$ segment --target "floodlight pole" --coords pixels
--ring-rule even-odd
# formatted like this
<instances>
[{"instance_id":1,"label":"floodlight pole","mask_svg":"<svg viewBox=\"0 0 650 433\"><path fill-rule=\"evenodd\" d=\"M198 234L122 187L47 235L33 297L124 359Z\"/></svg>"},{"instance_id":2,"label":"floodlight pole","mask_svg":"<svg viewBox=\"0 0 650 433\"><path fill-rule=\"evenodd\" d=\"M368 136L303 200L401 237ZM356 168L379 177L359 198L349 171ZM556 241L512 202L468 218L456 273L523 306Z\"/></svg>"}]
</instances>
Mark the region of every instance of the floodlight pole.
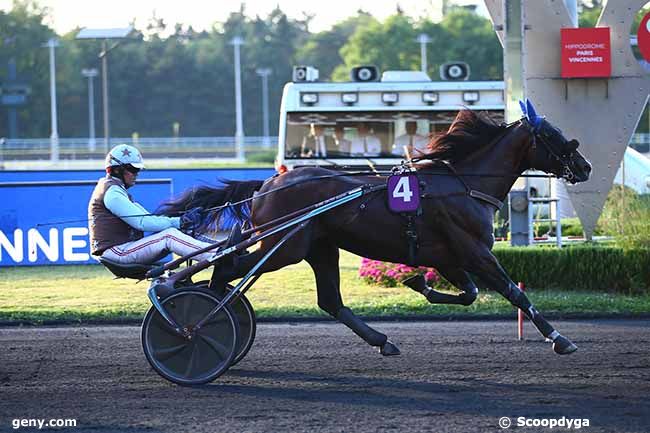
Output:
<instances>
[{"instance_id":1,"label":"floodlight pole","mask_svg":"<svg viewBox=\"0 0 650 433\"><path fill-rule=\"evenodd\" d=\"M236 107L236 128L235 135L236 157L239 160L244 161L244 153L243 144L244 138L243 123L242 106L241 83L240 49L240 46L244 44L243 38L239 36L235 36L229 43L234 46L234 63L235 85Z\"/></svg>"},{"instance_id":2,"label":"floodlight pole","mask_svg":"<svg viewBox=\"0 0 650 433\"><path fill-rule=\"evenodd\" d=\"M272 72L272 68L259 68L255 71L262 79L262 100L263 122L263 145L266 149L270 147L269 115L268 98L268 77Z\"/></svg>"},{"instance_id":3,"label":"floodlight pole","mask_svg":"<svg viewBox=\"0 0 650 433\"><path fill-rule=\"evenodd\" d=\"M96 142L94 110L94 79L98 74L97 69L93 68L89 69L82 69L82 75L88 79L88 99L89 121L89 135L88 148L89 152L94 152L96 148Z\"/></svg>"},{"instance_id":4,"label":"floodlight pole","mask_svg":"<svg viewBox=\"0 0 650 433\"><path fill-rule=\"evenodd\" d=\"M44 45L49 48L50 83L51 107L51 131L50 142L51 162L57 162L59 159L59 140L58 131L57 114L56 91L56 77L55 54L55 48L59 45L57 39L52 38Z\"/></svg>"},{"instance_id":5,"label":"floodlight pole","mask_svg":"<svg viewBox=\"0 0 650 433\"><path fill-rule=\"evenodd\" d=\"M103 109L104 138L105 153L108 153L110 149L109 112L108 93L108 66L107 62L108 48L107 49L108 41L106 39L102 41L102 51L99 56L102 60L102 87Z\"/></svg>"},{"instance_id":6,"label":"floodlight pole","mask_svg":"<svg viewBox=\"0 0 650 433\"><path fill-rule=\"evenodd\" d=\"M420 43L421 59L421 71L427 73L427 59L426 44L431 43L432 39L426 34L423 33L418 36L419 37L415 40Z\"/></svg>"}]
</instances>

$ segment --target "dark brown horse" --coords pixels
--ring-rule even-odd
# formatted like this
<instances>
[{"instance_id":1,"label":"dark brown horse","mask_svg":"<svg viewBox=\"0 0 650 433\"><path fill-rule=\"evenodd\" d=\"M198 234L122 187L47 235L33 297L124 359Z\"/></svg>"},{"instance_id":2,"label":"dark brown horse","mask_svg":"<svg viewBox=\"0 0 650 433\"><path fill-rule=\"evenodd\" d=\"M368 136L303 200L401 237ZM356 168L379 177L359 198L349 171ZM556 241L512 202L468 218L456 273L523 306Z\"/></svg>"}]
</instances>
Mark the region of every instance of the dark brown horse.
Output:
<instances>
[{"instance_id":1,"label":"dark brown horse","mask_svg":"<svg viewBox=\"0 0 650 433\"><path fill-rule=\"evenodd\" d=\"M491 251L493 244L493 218L497 205L505 200L515 180L524 170L533 168L550 173L574 183L587 180L592 167L577 150L579 142L565 139L560 130L536 115L529 104L525 118L510 125L497 125L484 116L468 110L461 111L447 133L432 139L429 145L430 152L418 158L417 171L421 186L421 215L415 219L418 248L412 260L408 260L410 244L407 240L404 217L387 210L386 189L374 192L329 211L313 219L264 264L259 273L270 272L304 260L310 264L315 274L319 307L349 327L370 345L378 347L383 355L399 354L399 350L381 333L371 328L345 307L340 293L339 248L370 259L399 263L413 261L418 265L434 267L461 292L457 295L441 294L418 282L409 285L423 294L429 302L469 305L476 299L478 289L468 274L475 275L525 313L544 336L552 340L555 352L565 355L578 349L571 341L558 333L541 315L503 269ZM387 177L375 175L338 175L324 168L300 168L258 183L259 195L252 200L252 225L257 226L359 186L384 184ZM239 257L231 266L216 266L211 283L215 289L227 281L242 277L282 237L282 233L263 240L256 251ZM233 189L243 187L240 182L231 182L223 188L212 190L215 206L223 204L226 200L236 201L252 194L232 195ZM170 213L208 203L195 191L192 195L167 205L166 210ZM262 194L279 188L276 192Z\"/></svg>"}]
</instances>

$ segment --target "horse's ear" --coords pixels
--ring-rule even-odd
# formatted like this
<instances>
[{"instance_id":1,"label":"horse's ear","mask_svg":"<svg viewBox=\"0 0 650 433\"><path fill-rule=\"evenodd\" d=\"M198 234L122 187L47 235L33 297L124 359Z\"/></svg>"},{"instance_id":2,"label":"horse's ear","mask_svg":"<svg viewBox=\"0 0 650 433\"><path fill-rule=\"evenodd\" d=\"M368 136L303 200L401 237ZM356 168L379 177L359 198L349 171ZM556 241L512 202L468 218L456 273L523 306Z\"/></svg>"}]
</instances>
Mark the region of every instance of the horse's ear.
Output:
<instances>
[{"instance_id":1,"label":"horse's ear","mask_svg":"<svg viewBox=\"0 0 650 433\"><path fill-rule=\"evenodd\" d=\"M530 99L526 98L526 113L528 116L528 120L533 127L537 130L542 124L543 117L537 115L537 112L536 112L532 102L530 102Z\"/></svg>"},{"instance_id":2,"label":"horse's ear","mask_svg":"<svg viewBox=\"0 0 650 433\"><path fill-rule=\"evenodd\" d=\"M519 100L519 104L521 109L524 116L524 117L528 117L527 115L527 111L525 103L523 101Z\"/></svg>"},{"instance_id":3,"label":"horse's ear","mask_svg":"<svg viewBox=\"0 0 650 433\"><path fill-rule=\"evenodd\" d=\"M537 114L535 109L531 101L527 98L526 100L527 110L528 115L533 119L537 117Z\"/></svg>"}]
</instances>

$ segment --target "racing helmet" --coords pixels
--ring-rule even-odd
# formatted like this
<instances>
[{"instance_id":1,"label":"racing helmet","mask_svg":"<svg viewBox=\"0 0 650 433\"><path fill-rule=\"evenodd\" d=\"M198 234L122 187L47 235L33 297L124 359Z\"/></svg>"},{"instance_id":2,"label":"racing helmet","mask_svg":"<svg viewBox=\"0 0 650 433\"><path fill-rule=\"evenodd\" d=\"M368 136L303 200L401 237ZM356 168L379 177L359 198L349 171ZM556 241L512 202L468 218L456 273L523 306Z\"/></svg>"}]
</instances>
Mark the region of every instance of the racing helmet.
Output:
<instances>
[{"instance_id":1,"label":"racing helmet","mask_svg":"<svg viewBox=\"0 0 650 433\"><path fill-rule=\"evenodd\" d=\"M125 144L119 144L112 149L106 156L105 163L105 168L116 167L130 165L138 169L144 169L144 162L141 154L139 150L133 146Z\"/></svg>"}]
</instances>

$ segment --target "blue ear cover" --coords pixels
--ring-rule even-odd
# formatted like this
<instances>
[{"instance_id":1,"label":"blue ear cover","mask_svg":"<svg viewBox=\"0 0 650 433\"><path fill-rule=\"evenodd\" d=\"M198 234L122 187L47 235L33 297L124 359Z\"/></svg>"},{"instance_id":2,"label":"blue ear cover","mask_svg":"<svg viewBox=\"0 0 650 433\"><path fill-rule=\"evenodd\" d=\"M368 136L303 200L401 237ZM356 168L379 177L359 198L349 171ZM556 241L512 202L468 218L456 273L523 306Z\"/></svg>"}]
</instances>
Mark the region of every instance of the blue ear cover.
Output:
<instances>
[{"instance_id":1,"label":"blue ear cover","mask_svg":"<svg viewBox=\"0 0 650 433\"><path fill-rule=\"evenodd\" d=\"M526 108L527 106L526 114L528 119L531 124L537 130L541 125L543 118L537 115L537 114L532 103L529 99L526 99Z\"/></svg>"},{"instance_id":2,"label":"blue ear cover","mask_svg":"<svg viewBox=\"0 0 650 433\"><path fill-rule=\"evenodd\" d=\"M526 106L524 102L520 100L519 99L519 104L521 109L524 116L524 117L528 117L527 112Z\"/></svg>"}]
</instances>

